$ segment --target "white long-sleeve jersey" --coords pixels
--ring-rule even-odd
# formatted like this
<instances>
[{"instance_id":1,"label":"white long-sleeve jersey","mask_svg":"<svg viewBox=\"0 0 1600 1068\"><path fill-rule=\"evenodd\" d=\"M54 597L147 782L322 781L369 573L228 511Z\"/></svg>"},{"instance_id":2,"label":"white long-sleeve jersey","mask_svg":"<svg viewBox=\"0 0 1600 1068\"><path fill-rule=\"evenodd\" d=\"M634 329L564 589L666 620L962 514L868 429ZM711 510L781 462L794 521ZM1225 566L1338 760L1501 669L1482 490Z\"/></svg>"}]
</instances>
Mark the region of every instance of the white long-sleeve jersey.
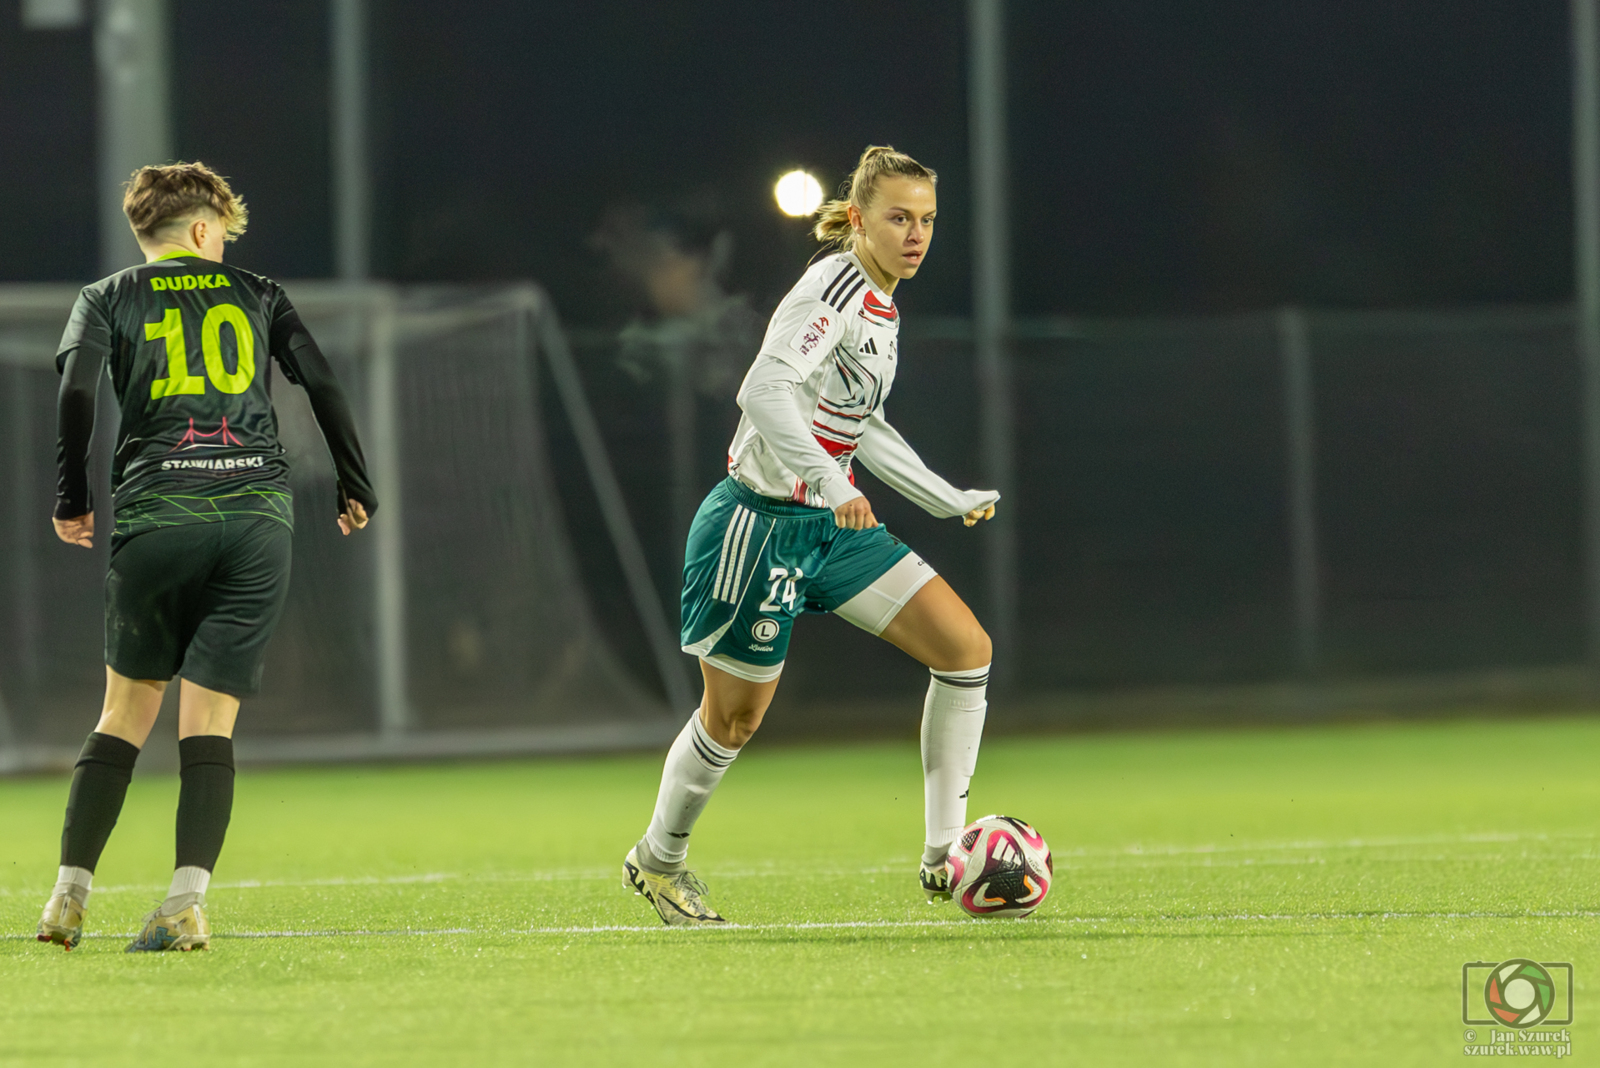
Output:
<instances>
[{"instance_id":1,"label":"white long-sleeve jersey","mask_svg":"<svg viewBox=\"0 0 1600 1068\"><path fill-rule=\"evenodd\" d=\"M958 489L929 469L886 419L883 406L892 386L898 358L898 312L891 298L873 283L853 253L840 253L816 262L781 302L771 318L763 343L737 398L744 414L729 450L728 473L762 495L831 510L862 494L853 485L852 460L858 456L877 477L925 510L944 519L987 507L1000 499L996 491Z\"/></svg>"}]
</instances>

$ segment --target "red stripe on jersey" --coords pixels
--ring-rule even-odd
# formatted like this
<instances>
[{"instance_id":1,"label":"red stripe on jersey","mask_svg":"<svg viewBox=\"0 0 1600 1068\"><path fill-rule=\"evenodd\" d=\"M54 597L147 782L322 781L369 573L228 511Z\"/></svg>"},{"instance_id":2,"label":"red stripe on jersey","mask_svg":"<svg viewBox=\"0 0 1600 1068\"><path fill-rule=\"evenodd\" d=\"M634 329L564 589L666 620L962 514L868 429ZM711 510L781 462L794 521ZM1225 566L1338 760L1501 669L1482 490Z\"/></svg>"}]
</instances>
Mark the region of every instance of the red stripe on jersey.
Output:
<instances>
[{"instance_id":1,"label":"red stripe on jersey","mask_svg":"<svg viewBox=\"0 0 1600 1068\"><path fill-rule=\"evenodd\" d=\"M852 455L858 445L854 442L838 442L813 434L814 438L831 456L836 458L842 455Z\"/></svg>"},{"instance_id":2,"label":"red stripe on jersey","mask_svg":"<svg viewBox=\"0 0 1600 1068\"><path fill-rule=\"evenodd\" d=\"M859 421L864 420L868 416L847 413L830 408L819 402L817 407L820 410L839 417Z\"/></svg>"},{"instance_id":3,"label":"red stripe on jersey","mask_svg":"<svg viewBox=\"0 0 1600 1068\"><path fill-rule=\"evenodd\" d=\"M883 304L876 298L874 293L869 289L863 300L863 309L868 313L887 322L894 322L897 318L897 309L892 301L887 306Z\"/></svg>"}]
</instances>

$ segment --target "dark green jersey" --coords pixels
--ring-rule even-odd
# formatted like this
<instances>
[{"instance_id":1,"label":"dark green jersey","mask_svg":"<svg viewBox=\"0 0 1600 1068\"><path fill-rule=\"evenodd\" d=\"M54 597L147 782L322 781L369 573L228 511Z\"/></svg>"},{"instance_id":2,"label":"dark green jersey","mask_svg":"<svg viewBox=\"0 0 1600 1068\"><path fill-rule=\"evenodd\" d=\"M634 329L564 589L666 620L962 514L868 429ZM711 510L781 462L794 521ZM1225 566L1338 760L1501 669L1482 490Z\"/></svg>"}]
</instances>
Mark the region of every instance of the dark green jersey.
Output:
<instances>
[{"instance_id":1,"label":"dark green jersey","mask_svg":"<svg viewBox=\"0 0 1600 1068\"><path fill-rule=\"evenodd\" d=\"M304 386L334 460L341 495L360 501L370 514L377 508L347 402L333 374L280 286L266 278L190 254L179 254L122 271L82 290L56 356L63 380L58 410L60 479L55 515L69 519L91 511L86 461L97 384L107 370L122 413L112 472L116 535L125 536L153 528L250 516L275 518L292 527L289 469L271 400L271 372L274 359L290 381Z\"/></svg>"}]
</instances>

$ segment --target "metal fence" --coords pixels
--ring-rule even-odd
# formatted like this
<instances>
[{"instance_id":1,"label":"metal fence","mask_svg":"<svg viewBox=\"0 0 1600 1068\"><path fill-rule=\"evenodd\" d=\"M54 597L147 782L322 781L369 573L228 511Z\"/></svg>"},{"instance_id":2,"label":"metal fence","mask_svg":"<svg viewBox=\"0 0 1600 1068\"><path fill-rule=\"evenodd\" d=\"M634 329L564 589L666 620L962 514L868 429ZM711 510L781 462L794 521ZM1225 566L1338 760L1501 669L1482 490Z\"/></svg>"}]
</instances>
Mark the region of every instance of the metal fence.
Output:
<instances>
[{"instance_id":1,"label":"metal fence","mask_svg":"<svg viewBox=\"0 0 1600 1068\"><path fill-rule=\"evenodd\" d=\"M1018 580L1010 697L1043 698L1133 687L1340 680L1572 664L1583 658L1581 427L1572 313L1566 307L1402 312L1285 311L1206 320L1021 321L1011 340L1017 486L997 521L1014 524ZM334 530L330 469L299 390L281 387L276 398L294 464L299 515L292 602L272 649L267 688L241 723L241 756L262 759L649 745L666 738L693 700L688 661L674 650L682 519L673 514L670 427L661 384L626 373L615 334L577 331L569 345L537 288L407 289L301 284L290 291L352 392L384 504L372 531L344 540ZM47 525L54 469L54 347L74 292L57 286L0 290L0 371L8 382L0 444L9 491L0 498L0 751L13 766L62 752L91 725L100 690L100 586L105 560L55 543ZM960 484L979 484L972 331L968 321L908 317L890 417L933 467ZM837 704L838 715L808 720L817 729L872 728L892 696L912 724L921 672L896 651L832 619L807 617L798 628L776 712ZM997 599L984 585L982 533L928 517L861 473L877 512L985 615ZM699 399L690 477L706 489L719 478L736 413L729 385Z\"/></svg>"},{"instance_id":2,"label":"metal fence","mask_svg":"<svg viewBox=\"0 0 1600 1068\"><path fill-rule=\"evenodd\" d=\"M1012 696L1066 695L1131 687L1301 681L1314 686L1373 676L1515 670L1580 662L1583 655L1581 445L1572 316L1568 308L1489 308L1420 312L1277 311L1230 317L1176 320L1023 320L1011 339L1017 487L996 521L1013 523L1018 549L1016 641L995 654L1013 661ZM982 484L971 323L907 315L890 418L934 468L963 486ZM616 371L614 338L583 332L574 341L628 495L647 531L671 529L666 502L650 490L669 481L660 397ZM835 696L847 671L849 692L865 700L919 692L918 671L898 653L830 620L806 618L798 627L778 702L805 716ZM985 618L997 600L987 588L982 532L928 517L862 472L859 478L881 518L939 569ZM705 486L717 478L735 410L730 397L701 399L699 477ZM676 560L668 537L646 542L664 599L675 595ZM603 598L604 574L589 580Z\"/></svg>"}]
</instances>

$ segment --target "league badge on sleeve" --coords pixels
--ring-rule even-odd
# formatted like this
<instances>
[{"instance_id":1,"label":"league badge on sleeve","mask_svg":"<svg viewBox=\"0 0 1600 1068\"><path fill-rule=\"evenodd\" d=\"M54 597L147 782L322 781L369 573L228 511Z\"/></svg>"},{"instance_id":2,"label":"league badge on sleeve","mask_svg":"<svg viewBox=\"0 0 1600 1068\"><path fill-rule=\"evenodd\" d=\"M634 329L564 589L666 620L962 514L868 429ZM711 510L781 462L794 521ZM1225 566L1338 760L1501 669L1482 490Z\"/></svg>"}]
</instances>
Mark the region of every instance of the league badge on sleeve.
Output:
<instances>
[{"instance_id":1,"label":"league badge on sleeve","mask_svg":"<svg viewBox=\"0 0 1600 1068\"><path fill-rule=\"evenodd\" d=\"M818 315L810 320L799 329L790 341L790 346L802 356L807 356L825 342L831 323L827 315Z\"/></svg>"}]
</instances>

